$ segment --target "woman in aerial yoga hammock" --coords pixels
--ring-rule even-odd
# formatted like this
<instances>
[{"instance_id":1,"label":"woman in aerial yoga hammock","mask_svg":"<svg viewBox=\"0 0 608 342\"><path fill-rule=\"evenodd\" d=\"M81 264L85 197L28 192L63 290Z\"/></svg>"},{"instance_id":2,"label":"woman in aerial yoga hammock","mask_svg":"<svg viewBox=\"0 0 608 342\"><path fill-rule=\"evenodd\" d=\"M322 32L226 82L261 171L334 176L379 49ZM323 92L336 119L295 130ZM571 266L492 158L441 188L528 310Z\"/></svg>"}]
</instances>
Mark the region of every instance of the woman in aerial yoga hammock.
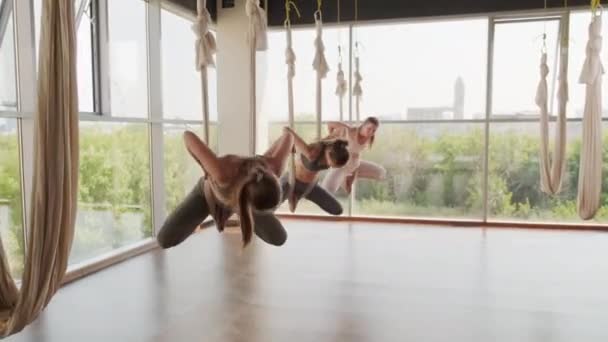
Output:
<instances>
[{"instance_id":1,"label":"woman in aerial yoga hammock","mask_svg":"<svg viewBox=\"0 0 608 342\"><path fill-rule=\"evenodd\" d=\"M245 246L251 241L253 231L263 240L274 245L283 245L287 236L284 228L272 212L279 204L282 199L281 187L278 178L282 173L293 146L293 138L291 134L284 134L263 156L245 157L233 155L218 156L192 132L186 131L183 136L187 150L200 165L205 173L190 193L167 218L156 238L162 248L170 248L184 241L203 221L208 215L212 216L219 231L223 231L226 221L235 211L239 214L243 242Z\"/></svg>"},{"instance_id":2,"label":"woman in aerial yoga hammock","mask_svg":"<svg viewBox=\"0 0 608 342\"><path fill-rule=\"evenodd\" d=\"M329 122L328 126L330 137L341 138L348 141L348 149L350 154L350 158L348 162L343 168L330 170L324 179L322 185L324 189L331 193L336 193L339 187L342 186L346 192L350 194L354 180L358 177L377 180L383 180L386 175L386 170L378 164L360 159L361 152L367 147L371 148L374 141L376 132L379 127L379 122L377 118L373 117L368 117L362 124L356 127L352 127L346 124L339 122Z\"/></svg>"},{"instance_id":3,"label":"woman in aerial yoga hammock","mask_svg":"<svg viewBox=\"0 0 608 342\"><path fill-rule=\"evenodd\" d=\"M293 137L295 152L297 152L297 156L295 156L295 179L290 179L291 174L286 174L281 178L281 182L283 193L282 201L289 199L290 210L294 212L298 202L301 198L305 198L316 204L326 212L332 215L341 215L343 211L342 206L336 198L317 184L318 180L318 175L320 171L332 168L340 168L347 164L349 158L349 154L347 146L348 142L341 139L323 139L315 143L308 144L289 127L284 127L284 134L288 134ZM277 141L278 144L283 142Z\"/></svg>"}]
</instances>

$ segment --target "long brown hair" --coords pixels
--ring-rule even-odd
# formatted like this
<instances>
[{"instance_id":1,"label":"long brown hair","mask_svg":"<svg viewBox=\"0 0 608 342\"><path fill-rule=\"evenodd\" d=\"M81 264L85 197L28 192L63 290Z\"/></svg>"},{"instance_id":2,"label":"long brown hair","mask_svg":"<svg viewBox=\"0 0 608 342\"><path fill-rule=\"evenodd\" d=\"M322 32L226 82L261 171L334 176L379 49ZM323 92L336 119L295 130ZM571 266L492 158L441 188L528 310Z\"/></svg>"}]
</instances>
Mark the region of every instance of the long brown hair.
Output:
<instances>
[{"instance_id":1,"label":"long brown hair","mask_svg":"<svg viewBox=\"0 0 608 342\"><path fill-rule=\"evenodd\" d=\"M253 209L262 210L269 210L279 205L281 198L281 188L278 180L263 158L255 157L245 161L241 167L239 174L246 177L238 193L238 210L242 235L243 246L247 246L250 242L252 238L254 229Z\"/></svg>"},{"instance_id":2,"label":"long brown hair","mask_svg":"<svg viewBox=\"0 0 608 342\"><path fill-rule=\"evenodd\" d=\"M378 128L380 124L378 119L376 117L372 116L368 117L367 117L364 122L360 125L358 129L358 133L360 133L361 128L366 124L372 124L377 128ZM369 145L370 149L371 149L375 140L375 132L374 135L371 136L369 141Z\"/></svg>"}]
</instances>

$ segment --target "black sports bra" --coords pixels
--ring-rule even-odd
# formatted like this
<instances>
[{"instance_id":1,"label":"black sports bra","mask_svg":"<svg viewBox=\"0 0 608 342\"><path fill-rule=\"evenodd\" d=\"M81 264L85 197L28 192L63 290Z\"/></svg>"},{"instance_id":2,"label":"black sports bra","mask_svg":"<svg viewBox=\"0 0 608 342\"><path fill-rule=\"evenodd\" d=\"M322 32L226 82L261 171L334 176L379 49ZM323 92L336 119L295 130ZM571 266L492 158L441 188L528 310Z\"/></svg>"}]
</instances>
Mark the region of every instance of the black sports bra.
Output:
<instances>
[{"instance_id":1,"label":"black sports bra","mask_svg":"<svg viewBox=\"0 0 608 342\"><path fill-rule=\"evenodd\" d=\"M320 152L317 157L313 160L312 161L308 159L305 155L301 154L301 160L304 167L310 171L315 172L316 172L329 169L329 165L322 163L327 145L325 144L321 144L321 148Z\"/></svg>"}]
</instances>

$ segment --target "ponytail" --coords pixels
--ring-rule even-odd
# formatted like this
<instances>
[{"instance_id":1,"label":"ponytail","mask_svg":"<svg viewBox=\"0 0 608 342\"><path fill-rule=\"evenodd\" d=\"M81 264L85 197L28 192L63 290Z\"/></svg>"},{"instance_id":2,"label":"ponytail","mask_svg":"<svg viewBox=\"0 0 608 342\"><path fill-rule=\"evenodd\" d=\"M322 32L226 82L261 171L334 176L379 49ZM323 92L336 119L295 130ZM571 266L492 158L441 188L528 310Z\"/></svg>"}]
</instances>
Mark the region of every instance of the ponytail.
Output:
<instances>
[{"instance_id":1,"label":"ponytail","mask_svg":"<svg viewBox=\"0 0 608 342\"><path fill-rule=\"evenodd\" d=\"M253 232L253 217L251 208L248 199L248 193L247 188L250 182L244 184L239 194L238 204L239 210L240 224L242 233L243 247L247 246L250 242L252 238Z\"/></svg>"}]
</instances>

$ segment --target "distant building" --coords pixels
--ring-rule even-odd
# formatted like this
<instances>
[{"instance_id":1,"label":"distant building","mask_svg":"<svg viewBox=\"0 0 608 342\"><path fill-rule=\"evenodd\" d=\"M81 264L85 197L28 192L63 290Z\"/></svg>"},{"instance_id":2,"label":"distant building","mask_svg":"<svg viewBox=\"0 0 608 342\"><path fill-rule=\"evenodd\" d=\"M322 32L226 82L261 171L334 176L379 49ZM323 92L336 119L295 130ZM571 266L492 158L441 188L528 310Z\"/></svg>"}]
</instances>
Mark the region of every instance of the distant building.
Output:
<instances>
[{"instance_id":1,"label":"distant building","mask_svg":"<svg viewBox=\"0 0 608 342\"><path fill-rule=\"evenodd\" d=\"M453 107L410 107L407 111L407 120L438 120L449 119L453 114Z\"/></svg>"},{"instance_id":2,"label":"distant building","mask_svg":"<svg viewBox=\"0 0 608 342\"><path fill-rule=\"evenodd\" d=\"M454 86L454 92L453 115L453 119L457 120L464 119L464 114L465 92L465 87L463 79L459 76L456 80Z\"/></svg>"},{"instance_id":3,"label":"distant building","mask_svg":"<svg viewBox=\"0 0 608 342\"><path fill-rule=\"evenodd\" d=\"M422 107L411 107L407 108L406 117L407 120L455 120L464 119L465 89L464 80L460 76L455 80L454 87L453 101L452 106Z\"/></svg>"}]
</instances>

